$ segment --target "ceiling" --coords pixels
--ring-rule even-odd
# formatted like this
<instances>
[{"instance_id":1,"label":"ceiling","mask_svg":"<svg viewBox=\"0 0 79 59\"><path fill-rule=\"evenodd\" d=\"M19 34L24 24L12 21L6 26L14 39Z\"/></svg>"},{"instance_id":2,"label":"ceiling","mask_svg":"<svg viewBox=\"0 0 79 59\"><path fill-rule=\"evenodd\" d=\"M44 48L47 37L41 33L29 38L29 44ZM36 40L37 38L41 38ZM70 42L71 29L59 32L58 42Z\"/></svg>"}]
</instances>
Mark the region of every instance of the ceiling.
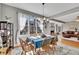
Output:
<instances>
[{"instance_id":1,"label":"ceiling","mask_svg":"<svg viewBox=\"0 0 79 59\"><path fill-rule=\"evenodd\" d=\"M79 11L78 13L79 8L75 8L78 7L79 7L79 4L77 3L45 3L44 8L44 14L45 16L50 18L53 19L53 18L58 20L66 22L72 21L76 18L75 17L79 15ZM8 5L12 6L23 9L29 11L30 11L37 14L43 15L43 5L40 3L5 3ZM71 11L72 9L72 13Z\"/></svg>"},{"instance_id":2,"label":"ceiling","mask_svg":"<svg viewBox=\"0 0 79 59\"><path fill-rule=\"evenodd\" d=\"M65 21L63 22L68 22L77 20L77 16L79 16L79 12L74 12L76 13L73 13L66 15L59 17L58 17L54 19Z\"/></svg>"}]
</instances>

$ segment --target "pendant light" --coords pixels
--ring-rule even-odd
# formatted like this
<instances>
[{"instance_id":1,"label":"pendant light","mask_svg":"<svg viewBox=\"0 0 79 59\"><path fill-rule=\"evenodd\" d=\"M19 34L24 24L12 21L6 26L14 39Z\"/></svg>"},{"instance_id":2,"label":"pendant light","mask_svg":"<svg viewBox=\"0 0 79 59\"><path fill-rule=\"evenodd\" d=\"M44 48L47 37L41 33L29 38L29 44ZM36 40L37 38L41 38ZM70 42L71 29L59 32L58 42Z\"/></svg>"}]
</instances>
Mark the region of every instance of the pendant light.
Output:
<instances>
[{"instance_id":1,"label":"pendant light","mask_svg":"<svg viewBox=\"0 0 79 59\"><path fill-rule=\"evenodd\" d=\"M45 3L42 3L43 7L43 20L45 20L44 11L44 7Z\"/></svg>"}]
</instances>

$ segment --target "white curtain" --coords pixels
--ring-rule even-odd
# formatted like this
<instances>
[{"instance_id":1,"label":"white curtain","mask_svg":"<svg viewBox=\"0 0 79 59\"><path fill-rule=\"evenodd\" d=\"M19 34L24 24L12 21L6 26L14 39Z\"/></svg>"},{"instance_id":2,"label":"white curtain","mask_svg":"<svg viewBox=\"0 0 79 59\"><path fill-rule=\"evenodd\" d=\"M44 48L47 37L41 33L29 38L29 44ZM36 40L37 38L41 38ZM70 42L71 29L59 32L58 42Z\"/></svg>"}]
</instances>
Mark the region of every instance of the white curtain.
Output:
<instances>
[{"instance_id":1,"label":"white curtain","mask_svg":"<svg viewBox=\"0 0 79 59\"><path fill-rule=\"evenodd\" d=\"M18 32L17 43L20 44L19 38L22 37L20 35L20 31L23 30L26 24L26 20L28 19L26 14L18 13L18 19L19 25L18 29L19 27Z\"/></svg>"},{"instance_id":2,"label":"white curtain","mask_svg":"<svg viewBox=\"0 0 79 59\"><path fill-rule=\"evenodd\" d=\"M40 22L39 23L40 25L39 26L42 32L43 32L43 23L41 19L39 20Z\"/></svg>"},{"instance_id":3,"label":"white curtain","mask_svg":"<svg viewBox=\"0 0 79 59\"><path fill-rule=\"evenodd\" d=\"M3 47L2 43L2 39L0 35L0 47Z\"/></svg>"},{"instance_id":4,"label":"white curtain","mask_svg":"<svg viewBox=\"0 0 79 59\"><path fill-rule=\"evenodd\" d=\"M20 30L23 30L25 26L27 18L25 14L19 13L19 22Z\"/></svg>"}]
</instances>

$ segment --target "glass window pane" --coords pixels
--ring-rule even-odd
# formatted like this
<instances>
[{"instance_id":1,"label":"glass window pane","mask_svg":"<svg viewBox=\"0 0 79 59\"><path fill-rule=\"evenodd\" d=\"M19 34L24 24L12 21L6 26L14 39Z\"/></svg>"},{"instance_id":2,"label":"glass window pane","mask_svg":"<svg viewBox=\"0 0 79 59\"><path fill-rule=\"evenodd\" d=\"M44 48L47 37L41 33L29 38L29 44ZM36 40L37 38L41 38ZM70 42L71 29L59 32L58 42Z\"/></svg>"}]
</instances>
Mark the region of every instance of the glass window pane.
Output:
<instances>
[{"instance_id":1,"label":"glass window pane","mask_svg":"<svg viewBox=\"0 0 79 59\"><path fill-rule=\"evenodd\" d=\"M30 34L31 35L36 34L36 22L34 18L35 17L30 16L29 22Z\"/></svg>"}]
</instances>

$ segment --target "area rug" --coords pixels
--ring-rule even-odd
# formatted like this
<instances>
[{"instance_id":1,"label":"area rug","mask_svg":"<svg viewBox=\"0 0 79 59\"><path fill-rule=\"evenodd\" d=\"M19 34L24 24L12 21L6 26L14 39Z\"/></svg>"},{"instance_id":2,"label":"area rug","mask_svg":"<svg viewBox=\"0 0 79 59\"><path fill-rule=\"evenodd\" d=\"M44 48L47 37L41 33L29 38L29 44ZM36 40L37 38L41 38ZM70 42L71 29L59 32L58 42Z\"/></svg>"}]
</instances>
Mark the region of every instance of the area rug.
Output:
<instances>
[{"instance_id":1,"label":"area rug","mask_svg":"<svg viewBox=\"0 0 79 59\"><path fill-rule=\"evenodd\" d=\"M58 46L56 47L56 50L54 54L53 51L51 51L49 53L41 53L41 55L79 55L79 51L78 50L73 49L66 46ZM11 51L11 55L21 55L22 52L22 48L16 48ZM32 51L31 52L27 52L26 55L33 55L33 52ZM34 55L37 55L37 53L35 54ZM32 53L31 53L32 52Z\"/></svg>"}]
</instances>

